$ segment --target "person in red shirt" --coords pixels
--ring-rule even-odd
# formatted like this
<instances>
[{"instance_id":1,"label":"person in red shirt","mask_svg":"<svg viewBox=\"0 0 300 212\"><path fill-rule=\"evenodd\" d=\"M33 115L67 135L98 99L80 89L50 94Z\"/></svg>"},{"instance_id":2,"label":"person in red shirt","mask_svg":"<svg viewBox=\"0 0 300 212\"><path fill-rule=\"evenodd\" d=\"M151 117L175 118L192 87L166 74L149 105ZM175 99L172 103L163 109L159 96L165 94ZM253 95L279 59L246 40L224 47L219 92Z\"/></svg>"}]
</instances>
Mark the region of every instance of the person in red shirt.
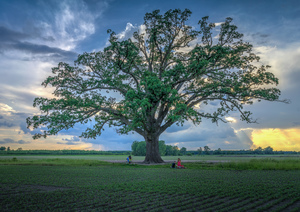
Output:
<instances>
[{"instance_id":1,"label":"person in red shirt","mask_svg":"<svg viewBox=\"0 0 300 212\"><path fill-rule=\"evenodd\" d=\"M185 169L186 168L182 165L181 164L181 159L179 157L177 163L177 168L181 168Z\"/></svg>"}]
</instances>

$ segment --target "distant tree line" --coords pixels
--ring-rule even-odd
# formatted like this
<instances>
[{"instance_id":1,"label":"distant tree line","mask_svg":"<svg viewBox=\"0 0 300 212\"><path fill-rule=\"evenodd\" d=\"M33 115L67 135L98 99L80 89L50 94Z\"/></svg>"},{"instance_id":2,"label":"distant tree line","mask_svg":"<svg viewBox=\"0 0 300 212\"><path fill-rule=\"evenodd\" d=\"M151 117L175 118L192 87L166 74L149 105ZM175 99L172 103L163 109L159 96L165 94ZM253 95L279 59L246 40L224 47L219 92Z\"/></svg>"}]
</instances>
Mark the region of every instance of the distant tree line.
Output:
<instances>
[{"instance_id":1,"label":"distant tree line","mask_svg":"<svg viewBox=\"0 0 300 212\"><path fill-rule=\"evenodd\" d=\"M11 150L8 146L8 148L3 147L0 147L0 154L3 155L3 154L10 155L130 155L131 153L131 151L106 151L88 150L24 150L21 148L16 149L18 150Z\"/></svg>"},{"instance_id":2,"label":"distant tree line","mask_svg":"<svg viewBox=\"0 0 300 212\"><path fill-rule=\"evenodd\" d=\"M259 147L255 149L243 150L222 150L219 148L216 150L211 150L208 146L204 146L203 150L201 147L197 149L197 153L196 151L193 151L193 154L204 155L244 155L242 154L249 155L260 154L260 155L264 154L268 155L269 154L300 154L300 152L294 151L281 151L283 150L278 151L274 151L272 147L269 146L265 148ZM187 151L190 152L192 151Z\"/></svg>"},{"instance_id":3,"label":"distant tree line","mask_svg":"<svg viewBox=\"0 0 300 212\"><path fill-rule=\"evenodd\" d=\"M201 147L196 150L192 151L188 151L185 147L179 148L177 146L167 145L165 143L162 139L159 143L159 151L162 156L180 156L185 155L189 156L196 155L202 156L207 155L253 155L257 154L262 155L262 154L266 155L273 154L300 154L300 152L294 151L274 151L272 147L269 146L265 148L259 147L255 149L243 150L222 150L219 148L216 150L212 150L207 146ZM146 152L146 141L134 141L131 146L132 151L108 151L86 150L24 150L20 148L13 150L9 147L1 146L0 149L0 155L129 155L131 154L135 156L145 156Z\"/></svg>"},{"instance_id":4,"label":"distant tree line","mask_svg":"<svg viewBox=\"0 0 300 212\"><path fill-rule=\"evenodd\" d=\"M162 156L166 156L170 155L177 156L187 155L188 156L197 155L201 156L202 155L250 155L261 154L259 155L266 154L264 155L273 154L300 154L300 152L294 151L274 151L272 147L269 146L265 148L259 147L255 149L245 150L222 150L219 148L216 150L212 150L207 146L201 147L199 148L195 151L188 151L185 147L179 148L177 146L167 145L166 146L165 141L161 140L160 142L159 140L159 152ZM134 141L131 147L132 149L132 155L139 156L145 156L146 154L146 142L144 141Z\"/></svg>"}]
</instances>

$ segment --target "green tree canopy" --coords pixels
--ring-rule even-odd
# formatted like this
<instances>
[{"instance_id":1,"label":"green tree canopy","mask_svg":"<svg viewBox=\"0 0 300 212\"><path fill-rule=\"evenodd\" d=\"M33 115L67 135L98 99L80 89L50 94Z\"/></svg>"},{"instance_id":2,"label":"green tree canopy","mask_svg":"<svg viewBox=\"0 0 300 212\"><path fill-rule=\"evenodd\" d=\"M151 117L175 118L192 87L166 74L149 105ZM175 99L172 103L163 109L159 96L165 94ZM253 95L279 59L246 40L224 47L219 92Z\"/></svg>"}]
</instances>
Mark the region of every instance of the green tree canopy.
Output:
<instances>
[{"instance_id":1,"label":"green tree canopy","mask_svg":"<svg viewBox=\"0 0 300 212\"><path fill-rule=\"evenodd\" d=\"M177 146L167 145L166 146L166 155L171 156L169 155L177 156L179 153L179 148Z\"/></svg>"},{"instance_id":2,"label":"green tree canopy","mask_svg":"<svg viewBox=\"0 0 300 212\"><path fill-rule=\"evenodd\" d=\"M211 150L208 146L204 146L204 151L206 155L208 155L210 150Z\"/></svg>"},{"instance_id":3,"label":"green tree canopy","mask_svg":"<svg viewBox=\"0 0 300 212\"><path fill-rule=\"evenodd\" d=\"M208 16L201 18L196 27L189 26L187 22L191 14L190 10L173 9L161 15L158 9L144 16L144 31L138 31L134 33L132 38L125 40L118 40L115 32L108 30L110 34L109 45L103 51L80 54L75 62L75 67L63 62L51 70L54 75L47 78L41 85L55 87L54 94L56 98L49 98L39 97L34 100L34 107L38 107L43 114L34 116L27 119L28 127L37 128L44 125L48 128L42 133L35 134L34 138L46 137L73 127L77 123L92 123L94 127L89 127L80 135L85 138L95 138L100 135L104 125L115 126L118 133L123 134L134 131L144 137L147 149L145 163L158 163L163 162L159 154L159 137L164 131L175 123L181 125L186 121L190 120L196 125L200 124L203 119L209 119L213 122L221 121L226 122L225 115L232 111L239 111L242 121L253 122L250 111L243 110L244 105L251 104L256 100L279 101L280 90L269 85L278 85L278 80L272 73L267 71L271 66L266 65L256 66L253 62L259 61L259 57L253 53L251 44L242 40L243 34L239 33L231 18L226 18L217 31L215 23L209 23ZM212 101L216 101L219 106L215 111L203 111L199 105L207 104ZM121 96L117 98L111 96L102 92L116 92Z\"/></svg>"},{"instance_id":4,"label":"green tree canopy","mask_svg":"<svg viewBox=\"0 0 300 212\"><path fill-rule=\"evenodd\" d=\"M273 152L273 148L269 146L263 149L263 150L265 154L272 154Z\"/></svg>"},{"instance_id":5,"label":"green tree canopy","mask_svg":"<svg viewBox=\"0 0 300 212\"><path fill-rule=\"evenodd\" d=\"M183 155L185 155L187 150L185 147L183 147L178 151Z\"/></svg>"},{"instance_id":6,"label":"green tree canopy","mask_svg":"<svg viewBox=\"0 0 300 212\"><path fill-rule=\"evenodd\" d=\"M203 150L202 149L200 146L197 150L198 151L198 155L202 155Z\"/></svg>"}]
</instances>

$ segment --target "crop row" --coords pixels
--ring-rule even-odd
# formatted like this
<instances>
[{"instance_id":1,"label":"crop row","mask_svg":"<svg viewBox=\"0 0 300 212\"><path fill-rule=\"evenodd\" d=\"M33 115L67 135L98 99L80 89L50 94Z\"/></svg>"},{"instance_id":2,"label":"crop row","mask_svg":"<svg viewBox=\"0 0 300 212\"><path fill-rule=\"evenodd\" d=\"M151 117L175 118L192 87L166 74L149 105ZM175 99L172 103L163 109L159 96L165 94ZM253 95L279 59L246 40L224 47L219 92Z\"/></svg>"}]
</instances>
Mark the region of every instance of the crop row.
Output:
<instances>
[{"instance_id":1,"label":"crop row","mask_svg":"<svg viewBox=\"0 0 300 212\"><path fill-rule=\"evenodd\" d=\"M60 194L56 192L51 194L32 194L29 196L14 196L9 205L7 201L1 202L6 206L1 208L4 211L14 211L51 210L84 210L82 211L97 209L116 211L133 211L145 209L155 211L165 210L168 211L177 211L186 210L195 211L199 210L204 211L250 211L254 210L261 211L280 211L298 202L299 204L299 199L292 199L288 196L273 200L272 197L259 200L258 198L249 199L246 197L237 198L231 197L226 198L214 197L194 197L190 195L186 195L185 198L179 198L175 194L174 196L162 195L155 200L150 201L147 197L155 197L157 194L141 193L136 193L127 199L126 192L119 192L120 196L115 195L114 192L91 192L93 197L91 198L88 191L82 192L73 190L71 195L67 191Z\"/></svg>"},{"instance_id":2,"label":"crop row","mask_svg":"<svg viewBox=\"0 0 300 212\"><path fill-rule=\"evenodd\" d=\"M299 197L300 189L300 171L240 171L218 170L184 170L114 167L75 167L53 166L0 166L0 206L2 211L34 211L47 210L56 211L63 210L68 211L72 210L89 211L95 210L110 211L135 211L139 210L164 211L254 211L283 211L287 209L292 212L300 209L300 201Z\"/></svg>"}]
</instances>

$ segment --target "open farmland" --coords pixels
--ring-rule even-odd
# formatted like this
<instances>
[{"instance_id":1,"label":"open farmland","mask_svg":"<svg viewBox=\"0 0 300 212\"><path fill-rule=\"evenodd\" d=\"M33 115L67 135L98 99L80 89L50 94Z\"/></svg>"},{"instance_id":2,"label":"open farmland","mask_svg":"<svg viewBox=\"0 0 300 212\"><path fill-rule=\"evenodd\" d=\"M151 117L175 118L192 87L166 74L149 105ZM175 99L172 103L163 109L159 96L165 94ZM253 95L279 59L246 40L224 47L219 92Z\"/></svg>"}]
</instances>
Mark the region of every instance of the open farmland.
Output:
<instances>
[{"instance_id":1,"label":"open farmland","mask_svg":"<svg viewBox=\"0 0 300 212\"><path fill-rule=\"evenodd\" d=\"M300 211L300 170L247 170L239 171L235 170L191 169L172 169L165 166L158 167L118 164L103 164L88 166L80 165L62 166L28 165L0 165L0 202L1 211L144 211L148 210L153 211Z\"/></svg>"},{"instance_id":2,"label":"open farmland","mask_svg":"<svg viewBox=\"0 0 300 212\"><path fill-rule=\"evenodd\" d=\"M193 155L195 156L162 156L162 159L167 162L173 161L180 157L182 161L189 162L187 161L212 162L218 162L222 161L229 162L237 162L248 161L253 159L257 159L272 158L278 160L291 159L298 159L300 163L300 155L201 155L203 156ZM94 160L114 162L125 162L128 155L19 155L15 155L0 155L0 162L4 159L10 159L14 158L27 160L31 160L54 159L61 159L90 160ZM145 158L145 156L133 156L133 162L142 162Z\"/></svg>"}]
</instances>

